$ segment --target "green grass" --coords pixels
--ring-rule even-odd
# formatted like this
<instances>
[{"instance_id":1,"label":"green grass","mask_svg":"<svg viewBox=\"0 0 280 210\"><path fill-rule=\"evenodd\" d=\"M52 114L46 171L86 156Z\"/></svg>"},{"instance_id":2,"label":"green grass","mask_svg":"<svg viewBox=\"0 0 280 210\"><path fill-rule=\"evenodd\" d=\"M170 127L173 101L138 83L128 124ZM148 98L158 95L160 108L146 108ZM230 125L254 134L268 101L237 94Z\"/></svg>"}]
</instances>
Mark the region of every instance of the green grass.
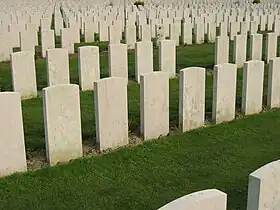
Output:
<instances>
[{"instance_id":1,"label":"green grass","mask_svg":"<svg viewBox=\"0 0 280 210\"><path fill-rule=\"evenodd\" d=\"M14 175L0 181L0 209L93 209L97 210L101 209L144 210L155 209L176 198L195 191L210 188L218 188L228 194L229 210L245 210L248 175L257 168L271 161L278 159L280 155L280 151L278 147L279 142L280 110L273 110L256 116L252 116L242 120L237 120L230 123L217 126L213 126L185 133L178 134L145 143L136 147L125 148L101 156L73 161L73 163L19 175Z\"/></svg>"},{"instance_id":2,"label":"green grass","mask_svg":"<svg viewBox=\"0 0 280 210\"><path fill-rule=\"evenodd\" d=\"M271 110L256 116L247 117L223 125L211 126L186 133L173 132L178 130L178 118L179 88L178 79L171 79L170 84L170 122L171 132L170 136L148 142L141 145L125 148L103 155L74 161L70 164L47 168L34 172L11 176L0 180L0 209L125 209L155 209L176 198L192 192L209 188L217 188L228 193L229 210L245 209L248 177L249 173L261 166L280 157L280 151L277 146L280 133L278 128L280 124L280 110ZM25 139L28 159L38 156L44 156L44 133L42 99L38 98L22 101ZM194 66L212 68L214 61L214 44L203 44L177 48L177 72L183 68ZM93 91L87 91L80 94L81 100L82 134L84 142L95 142L95 134ZM138 135L140 126L139 85L133 82L128 85L128 96L129 128L133 135ZM12 91L10 66L8 62L0 64L0 85L1 91ZM46 75L46 64L44 60L37 58L36 63L38 91L47 86ZM207 72L206 81L206 116L207 121L211 120L212 98L212 73ZM101 78L108 77L108 59L106 49L106 43L99 43L102 47L100 54ZM72 55L70 59L70 67L71 83L78 84L77 55ZM242 78L242 70L238 70L237 83L237 99L236 104L238 115L241 102ZM129 65L129 78L134 80L134 52L130 51L128 55ZM158 71L158 58L157 49L154 49L154 69ZM266 94L267 82L267 68L265 74L264 95Z\"/></svg>"}]
</instances>

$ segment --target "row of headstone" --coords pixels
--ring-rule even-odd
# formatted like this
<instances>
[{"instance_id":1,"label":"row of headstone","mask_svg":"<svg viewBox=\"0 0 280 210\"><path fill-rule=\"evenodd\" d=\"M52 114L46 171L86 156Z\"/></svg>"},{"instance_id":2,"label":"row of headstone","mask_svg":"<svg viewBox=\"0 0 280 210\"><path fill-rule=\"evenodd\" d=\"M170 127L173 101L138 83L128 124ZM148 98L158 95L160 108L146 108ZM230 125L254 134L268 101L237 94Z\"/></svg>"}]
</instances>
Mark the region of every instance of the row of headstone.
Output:
<instances>
[{"instance_id":1,"label":"row of headstone","mask_svg":"<svg viewBox=\"0 0 280 210\"><path fill-rule=\"evenodd\" d=\"M82 1L78 2L70 1L59 4L48 2L49 5L44 4L38 9L38 3L32 2L35 7L31 9L33 14L29 16L26 12L26 7L22 8L16 4L10 6L14 9L8 8L8 11L2 10L3 18L10 22L14 20L21 19L26 20L31 19L38 24L38 19L41 17L37 14L43 13L45 18L50 16L54 8L56 18L62 18L69 25L73 20L68 20L69 16L79 20L91 16L102 19L106 16L106 20L110 20L117 16L124 17L140 22L143 21L144 17L153 18L170 18L174 17L179 18L185 18L189 17L193 18L202 17L200 18L208 17L212 19L218 19L218 20L227 18L232 21L236 19L239 20L243 17L247 19L251 16L265 16L264 21L269 22L271 15L278 14L277 8L279 8L279 3L274 1L275 2L266 1L261 5L254 5L249 1L242 1L238 6L232 1L224 3L224 1L215 1L205 2L202 4L198 1L194 2L190 1L174 1L172 5L166 0L159 5L154 1L150 1L144 6L137 7L132 5L130 1L125 2L131 5L123 5L113 2L112 5L108 5L108 2L104 1L102 5L95 6L96 2ZM17 12L12 10L17 8ZM60 9L63 11L61 16ZM218 17L213 16L216 13ZM46 26L51 24L47 22ZM11 13L11 17L7 15Z\"/></svg>"},{"instance_id":2,"label":"row of headstone","mask_svg":"<svg viewBox=\"0 0 280 210\"><path fill-rule=\"evenodd\" d=\"M38 36L36 28L32 26L32 31L31 29L13 33L7 32L6 33L2 32L0 39L3 38L3 42L7 39L11 39L11 35L18 34L21 51L31 51L35 54L35 48L38 44ZM79 43L80 41L79 30L76 28L62 28L60 33L61 37L61 48L67 49L69 54L74 54L74 43ZM55 41L54 30L48 29L50 30L41 30L41 56L44 58L46 55L46 50L55 48ZM125 26L125 41L127 44L129 49L134 49L136 41L136 31L135 26ZM2 52L1 61L9 60L9 55L13 50L14 45L8 44L14 42L12 37L12 41L5 43ZM186 44L190 44L193 42L192 37L192 29L185 30L183 26L182 33L182 43ZM208 23L208 29L207 36L208 42L215 43L216 35L216 27ZM199 29L203 29L196 24L195 31L195 42L199 44L200 43L204 43L204 31ZM114 34L109 34L110 40L112 37L111 43L116 44L120 43L121 36ZM175 41L177 46L179 43L179 37L180 37L178 33L172 37L173 33L171 29L171 40ZM146 39L142 39L142 41L151 41L151 35L144 35L141 37L149 37ZM247 34L245 35L239 35L246 38L247 38ZM167 38L161 36L160 40ZM236 37L231 34L230 33L230 37ZM28 24L25 26L29 26L32 24ZM225 34L221 36L227 36ZM220 29L223 27L221 25ZM141 31L145 31L144 29ZM252 36L256 34L250 35ZM202 33L199 32L202 31Z\"/></svg>"},{"instance_id":3,"label":"row of headstone","mask_svg":"<svg viewBox=\"0 0 280 210\"><path fill-rule=\"evenodd\" d=\"M176 37L178 32L181 34L181 21L185 22L188 29L197 28L195 25L199 28L198 32L206 32L209 25L211 32L215 22L218 27L222 22L227 29L232 31L233 34L240 30L242 34L250 29L252 32L258 30L272 30L274 24L279 27L278 21L279 19L279 12L276 7L269 10L257 8L245 8L242 10L238 8L225 8L223 9L217 8L218 12L213 8L209 9L206 5L204 10L200 8L197 12L191 8L184 8L184 6L180 9L172 7L163 8L161 7L155 8L149 5L142 7L113 7L106 8L102 7L98 8L94 8L95 10L86 9L81 11L72 11L67 4L62 6L64 18L68 26L69 24L77 22L82 32L88 31L100 33L103 41L109 41L108 36L108 31L110 34L110 26L116 26L118 29L118 33L124 30L124 26L133 26L135 29L135 23L138 28L139 37L143 36L141 35L142 28L147 28L143 31L150 31L150 36L155 37L156 26L161 26L166 37ZM195 5L189 5L193 7Z\"/></svg>"},{"instance_id":4,"label":"row of headstone","mask_svg":"<svg viewBox=\"0 0 280 210\"><path fill-rule=\"evenodd\" d=\"M280 170L280 161L278 160L266 165L260 168L253 172L249 176L248 190L247 205L247 210L280 209L280 202L279 204L280 197L279 192ZM227 210L227 194L219 190L215 189L209 189L192 193L179 198L169 203L158 209L159 210L183 210L187 209L196 210Z\"/></svg>"},{"instance_id":5,"label":"row of headstone","mask_svg":"<svg viewBox=\"0 0 280 210\"><path fill-rule=\"evenodd\" d=\"M22 51L35 51L34 47L38 45L38 32L40 26L41 39L42 57L45 57L46 49L51 49L55 47L55 40L54 35L61 36L61 47L68 49L69 54L74 53L74 43L80 43L80 32L85 35L85 42L91 42L95 41L94 34L97 33L100 41L108 41L114 44L120 43L122 39L122 33L124 33L124 40L129 49L133 49L138 38L142 41L151 41L152 38L160 39L164 39L168 38L175 41L177 45L182 44L205 43L205 34L208 42L214 42L217 35L222 36L229 36L232 41L237 34L241 35L254 34L258 31L273 30L278 37L280 34L279 4L270 4L266 7L262 8L249 5L241 9L235 8L233 3L221 8L219 4L216 5L218 11L215 11L213 4L210 9L205 6L204 10L200 8L195 9L195 5L190 5L190 8L185 6L181 8L165 6L163 4L164 11L157 9L153 11L153 4L142 7L128 7L120 6L106 8L104 6L91 8L84 6L78 9L72 1L68 4L55 5L53 6L49 5L46 10L40 10L44 15L33 14L29 15L9 15L6 13L1 16L2 21L0 41L4 43L0 59L2 61L9 60L13 47L20 47ZM54 14L54 30L51 29L52 25L52 14ZM219 34L215 31L218 26ZM194 32L194 40L191 39Z\"/></svg>"},{"instance_id":6,"label":"row of headstone","mask_svg":"<svg viewBox=\"0 0 280 210\"><path fill-rule=\"evenodd\" d=\"M22 98L29 98L37 96L37 88L34 55L32 51L23 51L19 52L11 53L11 66L13 90L21 93ZM82 91L94 89L94 82L100 79L99 47L95 46L84 46L78 48L79 85ZM70 84L68 49L57 48L55 49L49 49L46 51L47 71L47 82L48 86L63 84ZM126 44L110 44L108 53L109 61L109 77L118 77L125 78L128 82L128 69L127 46ZM152 42L136 42L135 63L135 78L137 82L140 82L140 75L153 72L153 51ZM176 60L175 43L170 40L161 40L159 48L159 70L168 73L170 77L174 77L176 73Z\"/></svg>"},{"instance_id":7,"label":"row of headstone","mask_svg":"<svg viewBox=\"0 0 280 210\"><path fill-rule=\"evenodd\" d=\"M235 46L234 49L234 59L239 68L245 60L246 62L246 51L247 37L244 35L238 35L234 37ZM216 47L216 64L228 62L228 48L229 44L225 35L224 38L217 38ZM250 59L256 60L261 59L262 51L262 34L254 34L250 36ZM265 49L266 61L268 62L270 58L275 57L277 50L277 33L267 33L266 45ZM42 57L46 57L46 50L55 48L54 37L54 33L52 29L47 31L42 31L41 37L42 49ZM61 39L62 43L63 48L67 49L69 54L74 53L74 44L73 37L65 41L67 38L67 35L61 37L66 37L63 42ZM34 55L34 45L35 41L30 42L26 41L24 46L26 46L21 49L24 51L33 51ZM3 55L3 59L8 56L11 52L12 48L6 48L5 45L2 50L7 51L1 55ZM68 31L68 35L71 34L72 31ZM1 37L5 37L3 33ZM66 30L65 28L61 31ZM30 45L26 44L29 43Z\"/></svg>"},{"instance_id":8,"label":"row of headstone","mask_svg":"<svg viewBox=\"0 0 280 210\"><path fill-rule=\"evenodd\" d=\"M263 48L263 34L252 34L249 39L249 44L247 41L247 36L241 35L237 35L234 37L233 48L233 63L237 64L237 68L242 68L244 63L247 59L251 60L262 60L262 55L264 51L264 58L267 64L270 59L277 57L277 50L278 52L277 45L278 41L276 33L267 33L265 37L264 50ZM217 36L215 44L215 64L221 64L229 62L229 57L230 53L229 48L230 42L228 36ZM247 45L249 45L249 51L247 52ZM248 59L246 54L249 53Z\"/></svg>"},{"instance_id":9,"label":"row of headstone","mask_svg":"<svg viewBox=\"0 0 280 210\"><path fill-rule=\"evenodd\" d=\"M43 104L47 158L50 165L82 157L82 141L79 86L72 84L55 84L43 89ZM128 132L127 79L122 77L110 77L94 81L94 97L96 132L97 145L100 151L124 146L129 143ZM151 72L140 75L140 130L144 140L156 139L169 133L169 74L165 72ZM0 165L0 174L8 174L26 168L23 127L21 110L20 93L16 92L1 92L0 101L2 106L0 118L1 128L0 160L15 160L8 163L12 166ZM179 113L179 122L180 130L184 132L204 126L205 112L205 68L192 67L180 70ZM214 66L212 120L216 124L233 120L235 116L236 86L237 68L236 64L222 64ZM256 114L262 111L264 71L264 62L252 60L244 63L243 76L242 101L241 110L246 115ZM280 63L280 57L270 60L267 98L268 108L280 107L280 74L278 70Z\"/></svg>"},{"instance_id":10,"label":"row of headstone","mask_svg":"<svg viewBox=\"0 0 280 210\"><path fill-rule=\"evenodd\" d=\"M85 37L85 42L91 42L96 41L94 34L99 34L99 41L108 41L111 43L120 43L122 40L122 32L124 32L124 39L125 43L134 47L133 43L137 42L137 38L142 41L151 41L152 38L161 39L165 39L167 38L176 41L176 45L183 44L190 44L195 43L200 44L205 42L212 43L214 42L217 34L217 23L213 22L209 23L204 23L198 22L194 23L185 20L182 24L180 19L179 22L160 24L144 23L140 25L136 25L132 22L127 25L122 26L121 22L115 22L110 23L98 21L98 27L94 26L94 23L85 23L84 31ZM242 34L240 35L255 34L259 30L264 31L268 29L258 28L258 21L250 21L248 22L220 22L218 26L219 30L219 35L230 35L230 39L233 40L235 35ZM279 36L280 26L280 21L277 19L272 23L273 27L273 31ZM194 41L192 36L194 32ZM205 41L205 34L207 38Z\"/></svg>"},{"instance_id":11,"label":"row of headstone","mask_svg":"<svg viewBox=\"0 0 280 210\"><path fill-rule=\"evenodd\" d=\"M13 90L21 93L22 98L29 98L37 95L37 91L34 56L33 51L22 51L11 54L11 66L12 72ZM100 78L99 49L97 46L85 46L78 48L79 76L79 83L82 90L94 90L93 82ZM68 49L55 48L46 50L47 74L48 86L62 84L70 84ZM128 79L128 63L127 52L128 48L126 44L109 44L108 52L109 62L109 77L122 77ZM135 46L135 80L140 83L140 74L153 72L153 47L152 42L147 41L145 42L136 42ZM175 42L171 40L161 40L159 43L159 70L168 73L170 77L176 76L176 53ZM242 68L247 59L247 40L245 36L237 35L234 40L233 59L238 68ZM216 38L215 51L215 64L229 63L229 37L225 36L220 36ZM263 38L263 34L255 34L250 36L249 60L261 60L263 51L262 46ZM267 63L273 58L277 57L277 37L275 33L268 33L265 40L265 59Z\"/></svg>"}]
</instances>

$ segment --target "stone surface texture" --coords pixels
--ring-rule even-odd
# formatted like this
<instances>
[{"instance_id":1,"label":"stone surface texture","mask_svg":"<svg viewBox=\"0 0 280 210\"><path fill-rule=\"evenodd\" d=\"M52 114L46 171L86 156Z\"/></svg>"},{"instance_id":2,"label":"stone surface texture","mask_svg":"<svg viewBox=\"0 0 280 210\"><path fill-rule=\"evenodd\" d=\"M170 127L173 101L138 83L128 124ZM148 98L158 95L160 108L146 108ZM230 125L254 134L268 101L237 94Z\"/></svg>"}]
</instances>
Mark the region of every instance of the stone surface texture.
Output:
<instances>
[{"instance_id":1,"label":"stone surface texture","mask_svg":"<svg viewBox=\"0 0 280 210\"><path fill-rule=\"evenodd\" d=\"M204 126L205 110L205 68L195 67L191 67L189 68L185 68L180 71L179 92L179 126L181 131L184 132Z\"/></svg>"},{"instance_id":2,"label":"stone surface texture","mask_svg":"<svg viewBox=\"0 0 280 210\"><path fill-rule=\"evenodd\" d=\"M109 78L105 78L95 82L94 85L94 99L95 111L96 133L96 137L98 146L100 151L103 151L109 149L114 149L128 144L128 125L127 90L127 80L124 78L111 77Z\"/></svg>"},{"instance_id":3,"label":"stone surface texture","mask_svg":"<svg viewBox=\"0 0 280 210\"><path fill-rule=\"evenodd\" d=\"M82 91L89 90L93 90L94 88L94 82L100 79L100 74L99 47L95 46L84 46L78 48L78 56L79 76L79 81L80 87Z\"/></svg>"},{"instance_id":4,"label":"stone surface texture","mask_svg":"<svg viewBox=\"0 0 280 210\"><path fill-rule=\"evenodd\" d=\"M146 74L140 76L140 113L141 129L141 133L144 137L144 140L154 139L159 137L162 135L167 135L169 132L169 85L168 74L161 72L154 72Z\"/></svg>"},{"instance_id":5,"label":"stone surface texture","mask_svg":"<svg viewBox=\"0 0 280 210\"><path fill-rule=\"evenodd\" d=\"M159 210L226 210L227 202L227 196L225 193L215 189L209 189L207 190L199 191L182 197L175 200L158 209Z\"/></svg>"},{"instance_id":6,"label":"stone surface texture","mask_svg":"<svg viewBox=\"0 0 280 210\"><path fill-rule=\"evenodd\" d=\"M275 210L280 209L280 161L278 160L266 165L262 167L250 174L249 179L248 189L247 210Z\"/></svg>"},{"instance_id":7,"label":"stone surface texture","mask_svg":"<svg viewBox=\"0 0 280 210\"><path fill-rule=\"evenodd\" d=\"M0 113L0 123L1 121L0 131L0 177L6 176L16 172L25 172L27 169L25 149L24 136L23 123L22 116L21 101L20 94L16 92L0 92L0 102L1 106Z\"/></svg>"},{"instance_id":8,"label":"stone surface texture","mask_svg":"<svg viewBox=\"0 0 280 210\"><path fill-rule=\"evenodd\" d=\"M45 137L47 159L50 165L54 165L60 162L68 162L69 160L78 158L82 157L82 141L81 124L80 103L79 86L72 84L63 84L61 85L55 85L43 89L43 107L44 115Z\"/></svg>"},{"instance_id":9,"label":"stone surface texture","mask_svg":"<svg viewBox=\"0 0 280 210\"><path fill-rule=\"evenodd\" d=\"M213 94L212 117L212 121L217 124L220 123L233 120L235 117L236 90L237 74L237 66L234 64L221 64L214 66L213 79Z\"/></svg>"}]
</instances>

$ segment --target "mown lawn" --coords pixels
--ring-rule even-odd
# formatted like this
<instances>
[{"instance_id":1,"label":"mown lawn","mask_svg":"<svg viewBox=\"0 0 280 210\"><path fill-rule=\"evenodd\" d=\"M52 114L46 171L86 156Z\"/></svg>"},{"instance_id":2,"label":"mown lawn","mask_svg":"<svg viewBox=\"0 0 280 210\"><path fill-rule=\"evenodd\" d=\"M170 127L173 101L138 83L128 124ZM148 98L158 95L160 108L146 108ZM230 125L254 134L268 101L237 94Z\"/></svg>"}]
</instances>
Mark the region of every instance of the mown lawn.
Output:
<instances>
[{"instance_id":1,"label":"mown lawn","mask_svg":"<svg viewBox=\"0 0 280 210\"><path fill-rule=\"evenodd\" d=\"M271 110L267 112L218 126L211 126L186 133L177 132L178 123L179 83L178 79L171 79L170 84L170 122L171 132L170 136L147 142L141 145L125 148L106 154L74 161L70 164L53 167L18 175L14 175L4 179L0 179L0 209L119 209L155 209L180 196L196 191L208 188L217 188L229 194L229 210L245 209L248 177L249 173L261 166L280 157L280 150L277 146L280 135L279 128L280 124L280 110ZM204 44L177 48L177 71L183 68L196 66L208 68L206 80L206 114L207 125L211 120L212 98L212 76L211 69L214 63L214 44ZM27 155L29 159L36 153L44 154L44 133L42 103L42 98L38 98L22 101L24 126ZM92 90L80 94L81 104L83 141L95 142L95 130L93 96ZM132 81L128 86L129 127L132 136L138 135L140 123L139 92L139 85ZM10 68L10 63L0 63L0 86L2 92L12 90ZM46 65L44 60L37 58L36 63L38 91L46 86ZM78 84L77 56L73 54L70 58L70 68L71 82ZM106 47L102 47L100 61L102 78L108 76L108 61ZM238 70L237 83L237 100L236 104L238 117L241 102L242 80L242 70ZM129 51L129 78L133 80L134 76L134 53ZM154 48L154 69L158 70L157 50ZM267 80L267 69L265 75L264 94L266 94Z\"/></svg>"},{"instance_id":2,"label":"mown lawn","mask_svg":"<svg viewBox=\"0 0 280 210\"><path fill-rule=\"evenodd\" d=\"M70 164L45 169L20 175L14 175L4 179L0 179L0 209L66 209L125 210L153 210L178 197L199 190L210 188L218 188L228 194L229 210L245 210L248 176L253 171L263 165L280 157L280 150L277 146L279 142L280 110L271 110L271 111L226 124L199 129L188 133L179 133L133 147L125 148L100 156L74 161Z\"/></svg>"}]
</instances>

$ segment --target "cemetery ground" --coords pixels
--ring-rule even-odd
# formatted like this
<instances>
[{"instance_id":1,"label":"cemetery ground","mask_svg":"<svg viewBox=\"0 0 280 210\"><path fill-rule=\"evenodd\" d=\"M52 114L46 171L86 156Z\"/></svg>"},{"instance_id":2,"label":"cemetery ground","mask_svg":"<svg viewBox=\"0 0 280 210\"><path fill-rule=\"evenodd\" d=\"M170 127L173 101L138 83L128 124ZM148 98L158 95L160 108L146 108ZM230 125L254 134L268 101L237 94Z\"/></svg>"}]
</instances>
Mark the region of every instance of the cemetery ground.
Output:
<instances>
[{"instance_id":1,"label":"cemetery ground","mask_svg":"<svg viewBox=\"0 0 280 210\"><path fill-rule=\"evenodd\" d=\"M170 121L171 131L169 136L134 146L141 141L139 137L140 118L139 97L140 92L138 83L134 82L134 54L131 50L128 55L129 70L128 101L129 123L131 146L101 155L75 160L70 164L63 164L50 168L44 167L44 148L44 132L42 102L42 97L22 101L24 126L27 155L30 169L43 167L43 169L22 174L16 174L0 180L0 209L96 209L156 209L170 201L192 192L208 188L216 188L228 193L228 210L245 209L247 192L248 174L267 163L279 158L280 151L277 146L280 133L280 109L274 109L255 115L247 117L238 114L237 118L243 118L231 122L215 126L211 124L212 96L212 74L211 70L214 63L214 44L203 44L177 48L177 72L181 69L195 66L207 68L206 87L206 118L208 122L206 128L202 128L185 133L179 133L178 128L179 78L170 79ZM80 92L81 102L82 130L85 148L94 148L95 142L93 91ZM10 63L0 63L0 77L1 91L12 90L11 82ZM36 66L38 91L47 86L46 71L46 62L42 59L36 59ZM101 78L108 76L108 59L105 44L101 42L100 53ZM77 55L72 55L70 59L70 67L71 83L78 84L78 66ZM242 86L242 70L238 70L237 79L237 113L240 113ZM264 106L266 102L267 77L267 68L266 66L264 85ZM158 70L158 57L156 47L154 53L154 69ZM86 156L92 156L93 151L87 151Z\"/></svg>"}]
</instances>

